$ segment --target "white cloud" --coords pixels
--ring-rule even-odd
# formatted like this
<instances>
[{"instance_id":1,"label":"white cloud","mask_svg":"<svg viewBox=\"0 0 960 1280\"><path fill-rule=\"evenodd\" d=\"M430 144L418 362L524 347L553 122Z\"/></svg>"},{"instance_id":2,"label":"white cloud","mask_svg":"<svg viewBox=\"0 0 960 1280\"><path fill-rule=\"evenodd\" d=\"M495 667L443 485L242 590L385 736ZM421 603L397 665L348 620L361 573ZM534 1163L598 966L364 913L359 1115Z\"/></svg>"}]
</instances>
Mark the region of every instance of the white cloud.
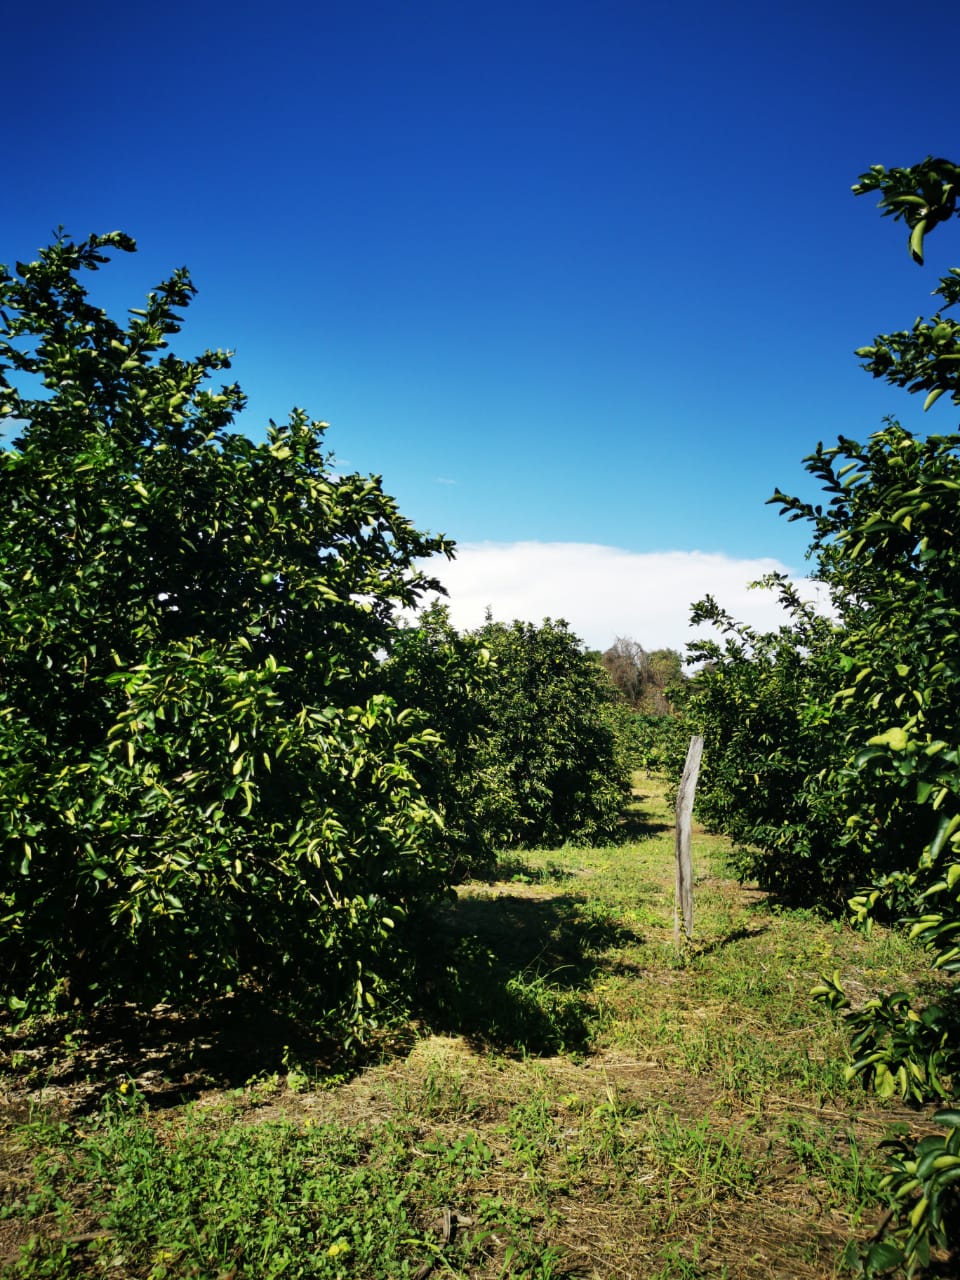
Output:
<instances>
[{"instance_id":1,"label":"white cloud","mask_svg":"<svg viewBox=\"0 0 960 1280\"><path fill-rule=\"evenodd\" d=\"M730 615L759 629L771 629L783 622L783 615L772 592L749 589L748 584L771 572L789 572L785 565L773 558L737 559L721 554L695 551L632 552L608 546L581 543L513 542L459 543L454 562L429 561L427 568L446 586L452 623L462 630L481 625L488 605L498 621L540 621L545 617L564 618L589 648L606 649L617 636L630 636L648 649L668 647L682 651L695 634L689 626L690 605L710 593ZM798 579L803 598L818 599L817 587L808 579Z\"/></svg>"}]
</instances>

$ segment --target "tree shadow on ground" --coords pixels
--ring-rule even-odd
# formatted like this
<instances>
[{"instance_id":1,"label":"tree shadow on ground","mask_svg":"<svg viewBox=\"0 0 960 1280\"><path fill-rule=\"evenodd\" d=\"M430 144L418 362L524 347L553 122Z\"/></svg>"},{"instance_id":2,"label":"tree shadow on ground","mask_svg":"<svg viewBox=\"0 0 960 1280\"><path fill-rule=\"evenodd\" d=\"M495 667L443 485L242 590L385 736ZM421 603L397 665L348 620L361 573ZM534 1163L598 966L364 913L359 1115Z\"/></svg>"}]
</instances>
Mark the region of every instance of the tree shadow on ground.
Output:
<instances>
[{"instance_id":1,"label":"tree shadow on ground","mask_svg":"<svg viewBox=\"0 0 960 1280\"><path fill-rule=\"evenodd\" d=\"M508 852L499 856L494 867L485 875L476 877L482 882L489 884L508 882L531 884L565 883L575 878L575 873L553 861L548 861L543 867L532 865L522 853Z\"/></svg>"},{"instance_id":2,"label":"tree shadow on ground","mask_svg":"<svg viewBox=\"0 0 960 1280\"><path fill-rule=\"evenodd\" d=\"M319 1034L309 1020L278 1011L260 990L244 989L191 1010L162 1005L147 1009L127 1004L34 1019L19 1025L0 1017L0 1076L7 1099L40 1101L65 1115L92 1112L129 1080L153 1108L181 1105L212 1089L237 1089L259 1079L282 1078L293 1065L319 1077L352 1073L368 1060L408 1048L417 1031L411 1022L347 1053ZM435 1032L465 1035L475 1046L534 1055L588 1049L595 1018L588 988L606 949L638 941L636 935L581 895L525 896L520 885L517 892L461 898L423 919L418 926L415 1018Z\"/></svg>"},{"instance_id":3,"label":"tree shadow on ground","mask_svg":"<svg viewBox=\"0 0 960 1280\"><path fill-rule=\"evenodd\" d=\"M434 1032L463 1035L477 1047L529 1055L587 1051L596 1019L588 989L607 949L641 941L635 932L601 911L580 895L542 897L505 893L461 898L443 913L429 942L430 956L425 955L418 1013Z\"/></svg>"},{"instance_id":4,"label":"tree shadow on ground","mask_svg":"<svg viewBox=\"0 0 960 1280\"><path fill-rule=\"evenodd\" d=\"M32 1020L20 1026L0 1023L0 1066L10 1095L23 1093L65 1112L79 1114L97 1109L105 1096L131 1080L152 1108L174 1106L196 1099L206 1088L238 1088L256 1079L285 1072L290 1064L307 1064L320 1075L343 1067L343 1056L331 1041L319 1038L308 1023L275 1010L258 991L245 991L210 1001L198 1009L179 1010L162 1004L148 1010L129 1004Z\"/></svg>"},{"instance_id":5,"label":"tree shadow on ground","mask_svg":"<svg viewBox=\"0 0 960 1280\"><path fill-rule=\"evenodd\" d=\"M674 824L655 815L644 803L651 798L641 792L635 792L622 813L618 837L623 843L640 842L673 829ZM660 802L657 797L658 807Z\"/></svg>"},{"instance_id":6,"label":"tree shadow on ground","mask_svg":"<svg viewBox=\"0 0 960 1280\"><path fill-rule=\"evenodd\" d=\"M707 955L715 953L734 943L760 936L768 931L769 926L765 924L754 928L742 927L732 931L724 936L702 944L695 941L695 950L697 955Z\"/></svg>"}]
</instances>

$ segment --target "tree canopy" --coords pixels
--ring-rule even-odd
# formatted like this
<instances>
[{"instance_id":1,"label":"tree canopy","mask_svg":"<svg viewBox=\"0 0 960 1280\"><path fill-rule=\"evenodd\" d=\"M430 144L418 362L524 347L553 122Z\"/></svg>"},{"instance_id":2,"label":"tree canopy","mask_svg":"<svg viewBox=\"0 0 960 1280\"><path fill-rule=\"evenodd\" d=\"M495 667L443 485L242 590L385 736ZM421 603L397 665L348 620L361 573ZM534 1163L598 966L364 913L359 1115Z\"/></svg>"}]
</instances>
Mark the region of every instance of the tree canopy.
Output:
<instances>
[{"instance_id":1,"label":"tree canopy","mask_svg":"<svg viewBox=\"0 0 960 1280\"><path fill-rule=\"evenodd\" d=\"M397 643L387 667L399 701L418 699L442 737L441 751L425 762L425 787L445 817L445 833L459 863L477 872L489 867L497 848L550 846L570 841L597 843L616 838L629 782L628 746L608 681L565 622L545 619L540 623L487 621L473 632L457 633L442 605L425 612Z\"/></svg>"},{"instance_id":2,"label":"tree canopy","mask_svg":"<svg viewBox=\"0 0 960 1280\"><path fill-rule=\"evenodd\" d=\"M942 975L960 973L960 546L960 432L918 436L893 420L863 444L843 436L834 447L819 446L805 462L826 496L818 505L775 492L772 500L789 519L808 523L816 576L829 586L835 620L816 619L791 598L792 622L774 635L758 636L724 618L710 600L698 612L724 622L729 640L710 649L711 664L692 685L686 711L708 736L704 814L742 842L741 869L769 888L829 899L848 894L855 918L865 925L878 916L909 927ZM847 1016L855 1058L850 1070L885 1097L896 1093L913 1102L956 1102L960 1069L954 985L938 1000L913 992L884 992L855 1010L835 974L821 982L817 995ZM951 1106L936 1113L941 1132L898 1144L882 1186L893 1207L888 1231L868 1250L863 1266L870 1275L902 1265L910 1275L929 1261L932 1247L957 1243L960 1112ZM868 373L923 396L926 411L945 395L960 405L960 325L943 314L960 300L960 269L953 268L934 291L942 306L930 319L918 318L911 329L882 335L857 351ZM929 158L913 168L871 168L854 187L855 193L879 192L881 212L908 223L910 253L922 265L925 235L954 216L959 168L946 160Z\"/></svg>"},{"instance_id":3,"label":"tree canopy","mask_svg":"<svg viewBox=\"0 0 960 1280\"><path fill-rule=\"evenodd\" d=\"M0 965L13 1000L33 1004L67 987L75 998L208 994L246 980L270 984L279 993L313 993L337 1025L358 1026L373 1016L374 994L394 959L390 932L406 911L442 888L446 874L435 856L437 819L424 801L411 765L436 737L417 713L399 708L381 690L378 655L391 642L398 607L412 607L434 583L416 564L452 544L414 529L374 477L336 474L324 446L325 426L297 410L260 445L230 428L245 399L237 384L210 385L230 364L229 352L209 351L187 360L167 350L195 291L186 270L176 271L121 325L91 303L82 278L135 245L115 232L76 243L63 235L33 261L0 270L0 415L20 433L0 454L0 671L0 831L4 852L0 897Z\"/></svg>"}]
</instances>

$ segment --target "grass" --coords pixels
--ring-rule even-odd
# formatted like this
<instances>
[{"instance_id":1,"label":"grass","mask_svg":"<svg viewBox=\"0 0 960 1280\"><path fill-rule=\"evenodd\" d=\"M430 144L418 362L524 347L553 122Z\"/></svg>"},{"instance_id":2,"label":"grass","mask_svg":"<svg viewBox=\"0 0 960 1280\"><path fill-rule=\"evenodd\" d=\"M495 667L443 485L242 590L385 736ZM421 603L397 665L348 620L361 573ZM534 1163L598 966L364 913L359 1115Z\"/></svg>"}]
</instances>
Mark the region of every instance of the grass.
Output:
<instances>
[{"instance_id":1,"label":"grass","mask_svg":"<svg viewBox=\"0 0 960 1280\"><path fill-rule=\"evenodd\" d=\"M838 969L853 992L897 985L924 963L903 939L878 930L869 940L804 913L782 911L730 879L724 842L699 833L694 844L696 922L693 941L679 954L672 943L673 833L659 786L646 781L632 815L633 844L609 849L546 851L503 860L501 881L467 886L436 921L429 945L440 961L423 985L419 1022L401 1029L360 1072L335 1068L287 1029L244 1023L227 1055L211 1026L179 1027L173 1048L151 1050L152 1022L129 1023L126 1029L59 1024L6 1040L0 1135L0 1272L4 1277L112 1277L118 1280L376 1279L441 1277L569 1279L830 1277L840 1274L844 1246L877 1228L878 1145L893 1127L916 1119L896 1106L880 1104L842 1079L848 1056L842 1029L807 996L821 972Z\"/></svg>"}]
</instances>

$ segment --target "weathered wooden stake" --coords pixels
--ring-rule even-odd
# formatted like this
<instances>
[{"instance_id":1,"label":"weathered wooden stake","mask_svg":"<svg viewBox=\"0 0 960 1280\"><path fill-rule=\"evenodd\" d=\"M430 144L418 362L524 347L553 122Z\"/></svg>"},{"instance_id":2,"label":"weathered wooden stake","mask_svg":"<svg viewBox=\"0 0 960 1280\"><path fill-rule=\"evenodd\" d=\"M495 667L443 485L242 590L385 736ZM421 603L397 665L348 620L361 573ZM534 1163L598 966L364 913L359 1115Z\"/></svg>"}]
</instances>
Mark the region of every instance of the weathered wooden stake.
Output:
<instances>
[{"instance_id":1,"label":"weathered wooden stake","mask_svg":"<svg viewBox=\"0 0 960 1280\"><path fill-rule=\"evenodd\" d=\"M676 801L676 885L674 943L679 947L681 940L681 917L683 936L689 940L693 932L693 876L691 852L691 828L693 804L704 744L703 736L692 736L690 743Z\"/></svg>"}]
</instances>

